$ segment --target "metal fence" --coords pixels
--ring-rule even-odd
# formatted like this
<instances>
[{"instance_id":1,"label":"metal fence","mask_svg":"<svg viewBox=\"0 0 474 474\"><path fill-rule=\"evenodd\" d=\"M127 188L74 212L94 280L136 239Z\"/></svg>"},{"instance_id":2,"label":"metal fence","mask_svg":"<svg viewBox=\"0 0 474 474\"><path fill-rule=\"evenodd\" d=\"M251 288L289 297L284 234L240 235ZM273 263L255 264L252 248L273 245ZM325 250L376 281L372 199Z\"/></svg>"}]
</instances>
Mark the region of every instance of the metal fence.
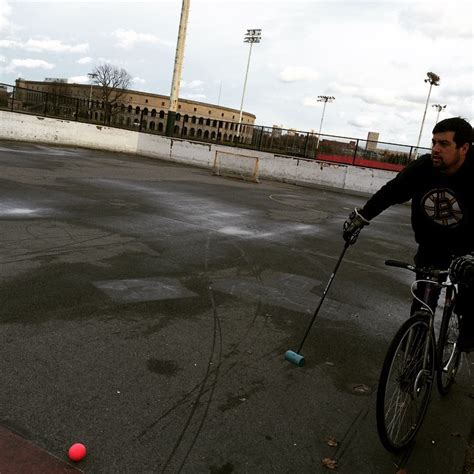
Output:
<instances>
[{"instance_id":1,"label":"metal fence","mask_svg":"<svg viewBox=\"0 0 474 474\"><path fill-rule=\"evenodd\" d=\"M398 171L415 158L429 149L406 145L330 135L266 126L243 124L239 130L238 123L193 116L184 115L177 113L172 137L210 143L218 143L229 146L235 146L287 156L345 164ZM166 111L150 111L146 108L121 106L109 107L96 99L78 98L27 89L0 83L0 109L15 112L103 125L158 135L165 135L167 116Z\"/></svg>"}]
</instances>

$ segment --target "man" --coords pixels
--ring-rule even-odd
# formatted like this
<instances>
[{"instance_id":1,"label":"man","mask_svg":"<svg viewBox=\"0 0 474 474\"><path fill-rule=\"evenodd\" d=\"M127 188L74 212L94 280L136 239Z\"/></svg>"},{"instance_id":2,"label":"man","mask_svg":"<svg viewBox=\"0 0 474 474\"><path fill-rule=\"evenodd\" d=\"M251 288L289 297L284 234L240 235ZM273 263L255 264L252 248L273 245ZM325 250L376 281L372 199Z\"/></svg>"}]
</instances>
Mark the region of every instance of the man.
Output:
<instances>
[{"instance_id":1,"label":"man","mask_svg":"<svg viewBox=\"0 0 474 474\"><path fill-rule=\"evenodd\" d=\"M457 310L461 317L460 332L458 343L460 350L468 352L474 350L474 236L474 155L472 146L473 132L471 125L460 117L444 119L433 128L432 153L421 157L410 164L369 199L362 209L355 209L343 225L343 238L351 244L355 243L362 228L369 224L371 220L392 205L411 200L411 220L418 249L414 260L417 266L428 266L444 269L450 268L450 273L453 280L459 283ZM436 308L439 291L429 303ZM417 309L415 303L411 311Z\"/></svg>"}]
</instances>

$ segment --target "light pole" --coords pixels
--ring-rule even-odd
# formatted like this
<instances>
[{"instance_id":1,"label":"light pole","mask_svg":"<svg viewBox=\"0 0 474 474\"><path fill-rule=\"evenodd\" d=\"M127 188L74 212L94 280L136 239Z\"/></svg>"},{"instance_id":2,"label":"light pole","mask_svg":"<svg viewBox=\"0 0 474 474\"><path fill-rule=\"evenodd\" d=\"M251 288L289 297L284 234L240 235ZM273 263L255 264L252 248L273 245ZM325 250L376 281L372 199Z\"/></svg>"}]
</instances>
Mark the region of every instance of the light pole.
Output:
<instances>
[{"instance_id":1,"label":"light pole","mask_svg":"<svg viewBox=\"0 0 474 474\"><path fill-rule=\"evenodd\" d=\"M427 99L423 116L422 122L418 139L417 144L415 150L417 155L419 145L420 143L424 125L427 109L429 102L432 86L437 86L439 85L440 77L436 74L432 72L427 72L427 78L423 81L430 84L428 95Z\"/></svg>"},{"instance_id":2,"label":"light pole","mask_svg":"<svg viewBox=\"0 0 474 474\"><path fill-rule=\"evenodd\" d=\"M320 95L317 99L318 102L324 102L319 131L317 140L316 149L320 148L319 147L320 136L322 128L324 118L325 110L327 103L335 100L335 97L331 96Z\"/></svg>"},{"instance_id":3,"label":"light pole","mask_svg":"<svg viewBox=\"0 0 474 474\"><path fill-rule=\"evenodd\" d=\"M446 105L435 104L431 106L437 109L437 113L436 124L438 123L439 119L440 112L448 106Z\"/></svg>"},{"instance_id":4,"label":"light pole","mask_svg":"<svg viewBox=\"0 0 474 474\"><path fill-rule=\"evenodd\" d=\"M240 138L240 132L241 128L243 107L247 81L249 68L252 49L253 44L261 42L261 29L248 29L245 35L244 40L245 43L250 43L250 46L244 83L242 96L240 108L239 119L237 131L237 137Z\"/></svg>"},{"instance_id":5,"label":"light pole","mask_svg":"<svg viewBox=\"0 0 474 474\"><path fill-rule=\"evenodd\" d=\"M179 92L184 55L185 43L190 5L190 0L183 0L179 27L177 44L175 56L175 62L170 97L170 103L168 111L165 134L168 136L173 136L178 106Z\"/></svg>"},{"instance_id":6,"label":"light pole","mask_svg":"<svg viewBox=\"0 0 474 474\"><path fill-rule=\"evenodd\" d=\"M91 118L92 98L92 86L93 84L92 79L94 79L98 77L99 76L95 73L88 73L87 76L89 77L90 81L90 87L89 106L89 118Z\"/></svg>"}]
</instances>

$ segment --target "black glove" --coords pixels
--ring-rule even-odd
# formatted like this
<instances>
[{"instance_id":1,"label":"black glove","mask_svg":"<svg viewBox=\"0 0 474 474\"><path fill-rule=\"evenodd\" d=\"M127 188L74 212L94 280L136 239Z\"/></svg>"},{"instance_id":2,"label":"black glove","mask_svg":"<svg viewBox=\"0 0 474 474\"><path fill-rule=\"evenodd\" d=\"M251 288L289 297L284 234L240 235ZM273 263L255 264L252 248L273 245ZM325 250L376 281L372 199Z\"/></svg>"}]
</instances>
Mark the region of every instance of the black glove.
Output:
<instances>
[{"instance_id":1,"label":"black glove","mask_svg":"<svg viewBox=\"0 0 474 474\"><path fill-rule=\"evenodd\" d=\"M467 255L455 258L451 263L449 270L450 277L454 282L459 283L470 286L474 284L474 255L469 254Z\"/></svg>"},{"instance_id":2,"label":"black glove","mask_svg":"<svg viewBox=\"0 0 474 474\"><path fill-rule=\"evenodd\" d=\"M351 245L355 243L362 228L371 223L361 215L358 208L355 208L350 214L348 218L343 225L343 239Z\"/></svg>"}]
</instances>

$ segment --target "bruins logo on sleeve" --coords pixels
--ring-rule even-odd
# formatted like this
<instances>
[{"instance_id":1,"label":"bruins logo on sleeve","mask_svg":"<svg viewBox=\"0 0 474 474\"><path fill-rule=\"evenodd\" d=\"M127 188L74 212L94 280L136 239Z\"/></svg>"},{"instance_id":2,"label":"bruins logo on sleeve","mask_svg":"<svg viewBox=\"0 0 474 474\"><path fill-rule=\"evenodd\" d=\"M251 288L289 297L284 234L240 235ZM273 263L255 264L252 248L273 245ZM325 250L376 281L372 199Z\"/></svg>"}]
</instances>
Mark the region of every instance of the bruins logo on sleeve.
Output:
<instances>
[{"instance_id":1,"label":"bruins logo on sleeve","mask_svg":"<svg viewBox=\"0 0 474 474\"><path fill-rule=\"evenodd\" d=\"M455 195L450 189L435 189L430 191L421 199L421 206L428 218L429 218L439 225L451 227L456 225L463 219L463 213Z\"/></svg>"}]
</instances>

